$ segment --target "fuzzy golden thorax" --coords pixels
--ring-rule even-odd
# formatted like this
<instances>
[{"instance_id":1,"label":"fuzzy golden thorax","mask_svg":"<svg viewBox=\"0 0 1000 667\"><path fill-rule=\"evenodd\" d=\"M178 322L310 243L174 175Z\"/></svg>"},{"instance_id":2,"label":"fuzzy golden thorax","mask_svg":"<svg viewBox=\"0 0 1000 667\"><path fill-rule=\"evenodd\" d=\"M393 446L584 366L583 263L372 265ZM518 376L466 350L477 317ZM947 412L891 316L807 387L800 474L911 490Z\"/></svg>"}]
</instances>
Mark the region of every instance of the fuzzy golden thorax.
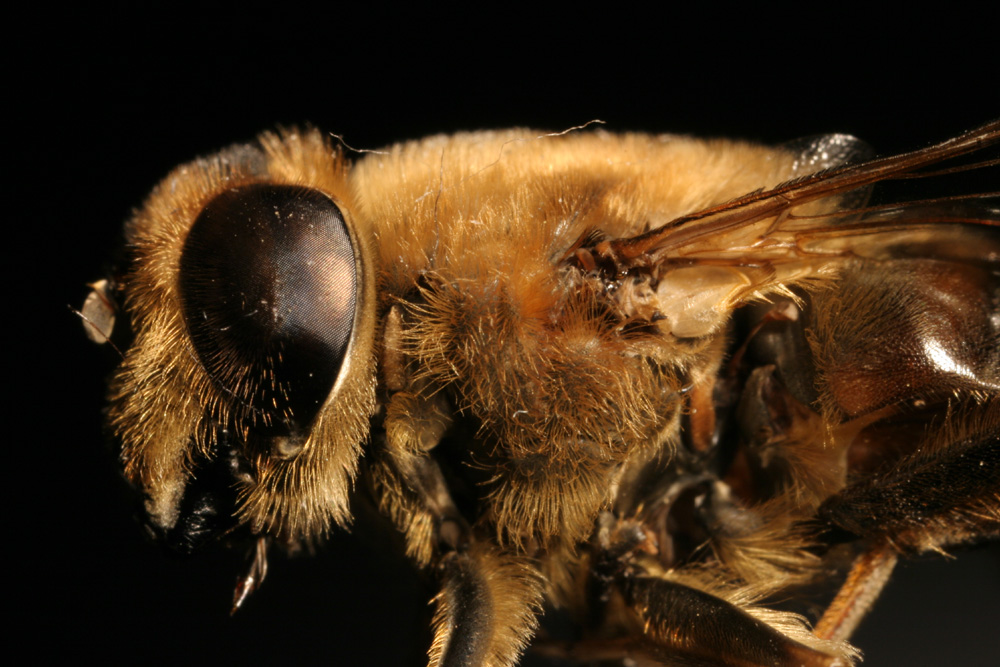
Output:
<instances>
[{"instance_id":1,"label":"fuzzy golden thorax","mask_svg":"<svg viewBox=\"0 0 1000 667\"><path fill-rule=\"evenodd\" d=\"M365 157L352 170L359 215L367 216L375 230L380 259L380 312L399 306L403 323L398 342L411 379L406 389L428 397L446 391L455 412L475 422L476 437L466 442L473 462L493 471L486 488L490 516L502 541L546 540L555 535L572 543L588 535L597 511L611 501L609 490L624 461L673 441L682 388L710 359L700 351L722 334L727 312L711 314L695 339L680 339L656 326L635 303L632 281L615 291L562 261L580 239L592 233L616 237L641 232L694 208L726 201L749 187L746 170L765 171L767 182L777 182L789 172L791 159L778 152L737 144L724 160L711 144L677 137L617 136L599 133L571 137L542 137L516 131L433 138ZM692 186L691 175L697 170L706 181L722 184L716 191ZM740 274L723 290L731 294L753 284Z\"/></svg>"}]
</instances>

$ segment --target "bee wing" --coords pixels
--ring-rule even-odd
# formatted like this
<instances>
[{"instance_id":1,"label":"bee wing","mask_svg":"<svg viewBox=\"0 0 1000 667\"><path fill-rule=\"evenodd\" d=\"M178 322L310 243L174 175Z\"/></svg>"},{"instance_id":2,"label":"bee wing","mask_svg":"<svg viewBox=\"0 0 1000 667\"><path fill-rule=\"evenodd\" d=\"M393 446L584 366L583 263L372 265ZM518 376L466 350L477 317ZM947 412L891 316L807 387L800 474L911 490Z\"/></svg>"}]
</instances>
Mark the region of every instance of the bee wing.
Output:
<instances>
[{"instance_id":1,"label":"bee wing","mask_svg":"<svg viewBox=\"0 0 1000 667\"><path fill-rule=\"evenodd\" d=\"M773 188L754 192L726 203L688 214L641 234L580 244L567 259L584 271L598 271L604 280L625 288L619 304L624 317L658 321L679 338L712 334L738 305L787 291L792 286L823 280L834 275L846 257L863 256L872 258L893 256L904 248L945 247L954 253L999 252L992 241L984 249L962 248L958 238L951 244L948 238L957 231L947 223L963 223L1000 228L1000 192L988 191L866 206L872 186L880 181L938 176L972 170L994 173L1000 157L932 171L926 168L1000 143L1000 121L994 121L955 138L912 152L851 164L842 164L867 155L863 143L840 134L805 141L793 169L793 179ZM648 276L643 289L648 298L640 299L627 286L626 276L634 283L639 276ZM986 190L995 189L995 181L986 180ZM814 168L822 169L808 175L797 175Z\"/></svg>"},{"instance_id":2,"label":"bee wing","mask_svg":"<svg viewBox=\"0 0 1000 667\"><path fill-rule=\"evenodd\" d=\"M778 257L767 249L792 231L797 239L816 235L845 237L913 224L921 226L933 222L967 222L997 225L1000 215L996 207L982 207L979 214L969 214L970 206L955 207L951 201L939 199L895 209L907 213L887 215L888 208L878 207L869 210L844 207L844 196L884 180L905 177L922 168L1000 143L1000 121L994 121L967 133L921 150L820 171L787 182L772 189L752 193L730 202L684 216L637 236L603 241L595 246L595 255L612 258L625 270L676 259L691 258L729 257L737 250L748 263ZM1000 192L991 192L969 196L983 202L1000 197ZM995 159L974 166L984 167L998 164ZM807 168L811 162L804 160L798 170ZM823 145L819 144L815 149L822 154Z\"/></svg>"}]
</instances>

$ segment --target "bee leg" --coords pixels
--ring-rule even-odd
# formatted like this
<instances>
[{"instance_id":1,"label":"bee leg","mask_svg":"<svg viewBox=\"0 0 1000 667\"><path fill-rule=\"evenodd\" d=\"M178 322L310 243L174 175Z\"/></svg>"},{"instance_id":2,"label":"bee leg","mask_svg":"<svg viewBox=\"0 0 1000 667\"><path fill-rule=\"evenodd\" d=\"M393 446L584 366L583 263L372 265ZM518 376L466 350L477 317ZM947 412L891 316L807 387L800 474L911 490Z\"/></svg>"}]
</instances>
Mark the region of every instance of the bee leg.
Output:
<instances>
[{"instance_id":1,"label":"bee leg","mask_svg":"<svg viewBox=\"0 0 1000 667\"><path fill-rule=\"evenodd\" d=\"M474 540L469 527L452 502L441 471L434 460L426 456L407 456L398 452L392 459L394 468L408 491L411 522L405 527L409 550L434 562L434 554L444 554L436 559L443 589L435 599L434 637L429 654L432 667L512 667L529 642L535 630L542 597L542 577L528 559L503 554Z\"/></svg>"},{"instance_id":2,"label":"bee leg","mask_svg":"<svg viewBox=\"0 0 1000 667\"><path fill-rule=\"evenodd\" d=\"M593 641L571 648L574 653L600 655L617 651L641 664L670 665L809 666L851 665L856 656L854 649L844 642L823 640L813 635L801 617L752 605L757 587L731 584L697 567L665 570L656 557L659 547L648 526L639 521L615 518L609 512L600 517L597 538L600 547L592 564L594 574L610 588L600 598L614 602L607 607L613 613L623 605L640 631L626 630L632 638L616 642Z\"/></svg>"},{"instance_id":3,"label":"bee leg","mask_svg":"<svg viewBox=\"0 0 1000 667\"><path fill-rule=\"evenodd\" d=\"M900 552L941 551L949 546L1000 536L1000 435L980 435L936 450L930 455L912 455L892 470L874 479L855 483L824 502L819 509L820 517L837 528L872 541L874 546L857 558L844 584L816 627L816 636L827 639L848 639L887 582Z\"/></svg>"},{"instance_id":4,"label":"bee leg","mask_svg":"<svg viewBox=\"0 0 1000 667\"><path fill-rule=\"evenodd\" d=\"M513 667L534 633L542 597L542 577L528 559L505 555L474 540L469 526L455 505L438 462L430 454L451 422L443 397L424 398L410 389L399 359L393 376L398 387L386 404L384 440L375 443L371 472L373 481L380 487L380 507L406 535L408 554L422 567L436 562L443 588L435 600L434 637L429 654L432 667Z\"/></svg>"},{"instance_id":5,"label":"bee leg","mask_svg":"<svg viewBox=\"0 0 1000 667\"><path fill-rule=\"evenodd\" d=\"M441 393L426 394L409 371L403 344L404 316L401 307L393 306L386 318L382 366L389 395L386 403L384 440L377 446L372 469L374 482L382 487L381 507L406 535L408 553L421 567L436 562L443 588L435 599L434 638L428 655L432 667L512 667L534 634L542 597L542 577L528 559L515 557L474 541L468 524L455 505L440 466L431 454L451 424L451 409Z\"/></svg>"},{"instance_id":6,"label":"bee leg","mask_svg":"<svg viewBox=\"0 0 1000 667\"><path fill-rule=\"evenodd\" d=\"M425 399L407 391L397 391L386 404L385 434L374 443L370 467L380 510L391 518L397 527L406 537L408 555L422 567L428 566L441 549L456 549L468 540L468 527L454 503L439 465L430 455L450 423L450 417L440 398Z\"/></svg>"},{"instance_id":7,"label":"bee leg","mask_svg":"<svg viewBox=\"0 0 1000 667\"><path fill-rule=\"evenodd\" d=\"M412 377L405 355L403 309L395 304L386 317L381 365L388 393L385 404L384 433L374 438L370 469L382 512L388 515L406 538L408 555L422 567L430 565L436 554L461 547L468 539L468 526L455 506L440 467L430 455L452 423L451 408L446 398L437 392L425 397L419 382Z\"/></svg>"},{"instance_id":8,"label":"bee leg","mask_svg":"<svg viewBox=\"0 0 1000 667\"><path fill-rule=\"evenodd\" d=\"M849 639L860 622L878 597L887 582L898 560L898 552L886 543L881 543L862 554L856 559L845 582L814 628L814 634L821 639L836 640L840 641Z\"/></svg>"},{"instance_id":9,"label":"bee leg","mask_svg":"<svg viewBox=\"0 0 1000 667\"><path fill-rule=\"evenodd\" d=\"M930 453L911 455L887 472L850 485L821 504L818 514L826 523L856 536L878 542L886 541L901 552L941 551L947 547L1000 536L1000 433L995 432L978 435L932 449Z\"/></svg>"},{"instance_id":10,"label":"bee leg","mask_svg":"<svg viewBox=\"0 0 1000 667\"><path fill-rule=\"evenodd\" d=\"M407 554L421 567L427 567L443 552L464 548L470 540L469 526L453 502L441 469L436 461L424 452L406 446L409 441L393 437L391 429L385 443L375 448L370 465L371 479L375 485L380 510L389 517L406 538Z\"/></svg>"},{"instance_id":11,"label":"bee leg","mask_svg":"<svg viewBox=\"0 0 1000 667\"><path fill-rule=\"evenodd\" d=\"M390 457L392 469L407 490L403 505L412 520L405 527L408 549L418 557L434 562L434 554L443 554L437 560L443 588L435 599L434 636L430 651L430 665L454 667L512 667L526 647L537 625L536 615L541 605L542 592L541 577L527 559L504 555L474 541L469 526L459 513L448 492L444 478L436 462L428 456L412 455L397 451Z\"/></svg>"},{"instance_id":12,"label":"bee leg","mask_svg":"<svg viewBox=\"0 0 1000 667\"><path fill-rule=\"evenodd\" d=\"M446 554L441 560L439 567L443 582L442 590L435 599L434 638L429 654L431 667L513 667L528 643L537 625L537 614L541 606L542 588L540 576L527 560L502 554L484 545L476 544L467 549Z\"/></svg>"},{"instance_id":13,"label":"bee leg","mask_svg":"<svg viewBox=\"0 0 1000 667\"><path fill-rule=\"evenodd\" d=\"M832 642L813 642L831 653L808 646L793 639L752 614L753 608L745 609L714 595L668 579L649 576L625 578L621 586L627 604L638 614L650 643L631 650L641 649L665 664L732 665L746 666L819 667L845 666L851 664L854 656L847 646ZM804 630L793 614L779 620L782 630L789 631L796 624L801 635ZM807 631L801 638L807 640Z\"/></svg>"},{"instance_id":14,"label":"bee leg","mask_svg":"<svg viewBox=\"0 0 1000 667\"><path fill-rule=\"evenodd\" d=\"M489 637L495 618L487 584L467 555L454 552L442 559L441 568L444 578L444 588L436 599L437 607L434 624L435 638L430 654L430 665L438 666L479 665L485 663L489 647Z\"/></svg>"}]
</instances>

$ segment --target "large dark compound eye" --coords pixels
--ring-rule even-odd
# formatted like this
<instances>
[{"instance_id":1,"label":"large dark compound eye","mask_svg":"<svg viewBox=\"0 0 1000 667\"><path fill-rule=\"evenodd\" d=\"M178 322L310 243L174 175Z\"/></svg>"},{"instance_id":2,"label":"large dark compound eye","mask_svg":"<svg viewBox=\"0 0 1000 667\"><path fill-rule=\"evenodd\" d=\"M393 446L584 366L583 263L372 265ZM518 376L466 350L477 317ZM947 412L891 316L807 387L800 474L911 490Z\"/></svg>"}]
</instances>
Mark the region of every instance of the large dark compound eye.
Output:
<instances>
[{"instance_id":1,"label":"large dark compound eye","mask_svg":"<svg viewBox=\"0 0 1000 667\"><path fill-rule=\"evenodd\" d=\"M355 254L343 216L331 198L316 190L292 186L260 184L229 189L210 201L193 224L181 255L179 284L186 324L201 363L221 390L230 395L259 434L297 441L323 404L336 381L353 329L358 285Z\"/></svg>"}]
</instances>

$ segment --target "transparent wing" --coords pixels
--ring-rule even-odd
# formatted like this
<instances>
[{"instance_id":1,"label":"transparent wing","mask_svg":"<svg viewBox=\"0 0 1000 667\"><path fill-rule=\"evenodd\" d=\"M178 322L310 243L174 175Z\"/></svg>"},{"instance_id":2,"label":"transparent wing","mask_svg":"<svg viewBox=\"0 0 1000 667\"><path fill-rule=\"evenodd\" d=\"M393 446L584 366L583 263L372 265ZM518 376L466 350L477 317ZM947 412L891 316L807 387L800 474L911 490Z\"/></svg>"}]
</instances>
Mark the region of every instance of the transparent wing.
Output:
<instances>
[{"instance_id":1,"label":"transparent wing","mask_svg":"<svg viewBox=\"0 0 1000 667\"><path fill-rule=\"evenodd\" d=\"M847 253L867 244L874 235L915 231L946 223L965 223L992 226L1000 225L1000 191L997 168L1000 158L989 154L975 162L932 171L927 168L971 154L981 155L1000 141L1000 121L994 121L965 134L921 150L822 170L825 165L864 155L862 147L837 135L811 140L795 170L807 171L814 165L822 169L767 190L753 193L727 203L686 215L638 236L600 241L587 250L596 258L612 265L623 274L632 269L660 264L721 261L745 265L799 260L807 256ZM866 189L882 180L943 178L954 173L974 171L986 189L974 192L901 202L882 202L868 206L858 204L867 198Z\"/></svg>"}]
</instances>

